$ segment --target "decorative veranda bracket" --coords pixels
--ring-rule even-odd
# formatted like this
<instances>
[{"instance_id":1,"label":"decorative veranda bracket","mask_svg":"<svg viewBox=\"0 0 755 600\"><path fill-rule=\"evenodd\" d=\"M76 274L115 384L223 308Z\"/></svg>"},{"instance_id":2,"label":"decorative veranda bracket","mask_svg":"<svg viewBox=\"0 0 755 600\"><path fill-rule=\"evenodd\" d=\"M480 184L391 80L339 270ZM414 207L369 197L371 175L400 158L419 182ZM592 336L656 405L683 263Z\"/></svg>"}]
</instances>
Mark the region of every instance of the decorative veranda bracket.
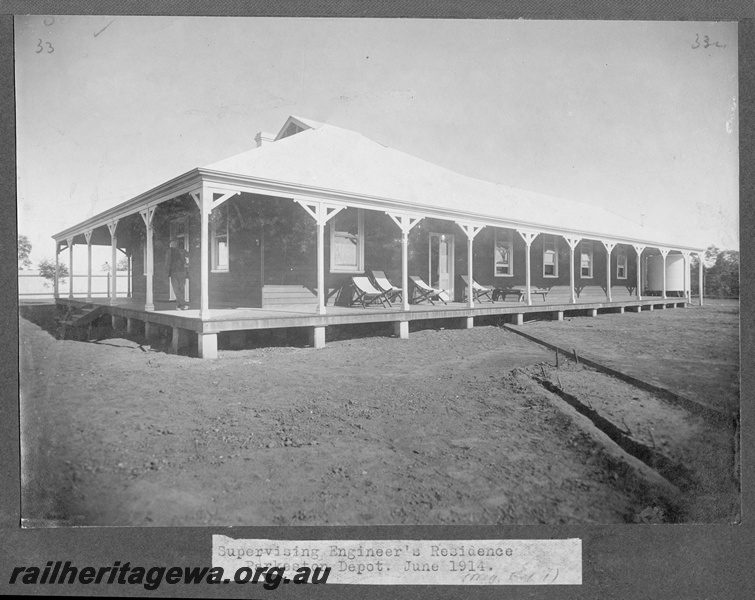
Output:
<instances>
[{"instance_id":1,"label":"decorative veranda bracket","mask_svg":"<svg viewBox=\"0 0 755 600\"><path fill-rule=\"evenodd\" d=\"M93 230L86 230L84 233L85 238L87 245L90 245L92 236Z\"/></svg>"},{"instance_id":2,"label":"decorative veranda bracket","mask_svg":"<svg viewBox=\"0 0 755 600\"><path fill-rule=\"evenodd\" d=\"M201 190L199 191L194 191L190 192L190 195L195 202L195 203L200 211L200 213L203 209L202 195L202 191Z\"/></svg>"},{"instance_id":3,"label":"decorative veranda bracket","mask_svg":"<svg viewBox=\"0 0 755 600\"><path fill-rule=\"evenodd\" d=\"M67 249L68 248L72 248L73 244L73 238L66 238Z\"/></svg>"},{"instance_id":4,"label":"decorative veranda bracket","mask_svg":"<svg viewBox=\"0 0 755 600\"><path fill-rule=\"evenodd\" d=\"M327 222L341 211L348 207L341 205L337 205L320 202L315 202L294 198L294 201L300 205L314 218L318 225L325 225Z\"/></svg>"},{"instance_id":5,"label":"decorative veranda bracket","mask_svg":"<svg viewBox=\"0 0 755 600\"><path fill-rule=\"evenodd\" d=\"M462 229L467 236L469 240L473 240L475 237L485 226L484 224L476 223L465 221L456 221L457 225Z\"/></svg>"},{"instance_id":6,"label":"decorative veranda bracket","mask_svg":"<svg viewBox=\"0 0 755 600\"><path fill-rule=\"evenodd\" d=\"M610 255L613 249L616 247L617 243L608 241L602 240L602 244L603 244L608 254Z\"/></svg>"},{"instance_id":7,"label":"decorative veranda bracket","mask_svg":"<svg viewBox=\"0 0 755 600\"><path fill-rule=\"evenodd\" d=\"M204 188L204 189L190 192L190 195L200 211L205 210L209 213L229 199L234 196L240 194L240 191L232 191L230 192L220 191ZM220 198L215 198L216 193L220 195Z\"/></svg>"},{"instance_id":8,"label":"decorative veranda bracket","mask_svg":"<svg viewBox=\"0 0 755 600\"><path fill-rule=\"evenodd\" d=\"M570 249L573 251L580 242L581 242L582 238L578 237L573 237L563 236L566 241Z\"/></svg>"},{"instance_id":9,"label":"decorative veranda bracket","mask_svg":"<svg viewBox=\"0 0 755 600\"><path fill-rule=\"evenodd\" d=\"M229 192L223 193L219 192L211 192L211 198L213 198L211 204L211 210L213 210L225 202L232 197L240 194L239 190L234 192ZM222 194L219 198L215 199L214 196L216 193L220 193Z\"/></svg>"},{"instance_id":10,"label":"decorative veranda bracket","mask_svg":"<svg viewBox=\"0 0 755 600\"><path fill-rule=\"evenodd\" d=\"M156 208L156 206L151 206L146 209L139 212L140 215L147 229L151 229Z\"/></svg>"},{"instance_id":11,"label":"decorative veranda bracket","mask_svg":"<svg viewBox=\"0 0 755 600\"><path fill-rule=\"evenodd\" d=\"M664 260L665 260L668 254L670 253L671 249L667 248L658 248Z\"/></svg>"},{"instance_id":12,"label":"decorative veranda bracket","mask_svg":"<svg viewBox=\"0 0 755 600\"><path fill-rule=\"evenodd\" d=\"M391 213L386 211L386 213L401 230L403 234L408 234L415 225L424 218L420 216L416 216L404 213Z\"/></svg>"},{"instance_id":13,"label":"decorative veranda bracket","mask_svg":"<svg viewBox=\"0 0 755 600\"><path fill-rule=\"evenodd\" d=\"M107 223L107 226L111 236L111 238L114 238L118 223L118 219L115 219L114 221Z\"/></svg>"},{"instance_id":14,"label":"decorative veranda bracket","mask_svg":"<svg viewBox=\"0 0 755 600\"><path fill-rule=\"evenodd\" d=\"M646 246L640 245L633 245L633 247L635 250L639 258L640 255L641 257L642 252L645 250Z\"/></svg>"},{"instance_id":15,"label":"decorative veranda bracket","mask_svg":"<svg viewBox=\"0 0 755 600\"><path fill-rule=\"evenodd\" d=\"M529 230L525 230L517 229L517 231L523 239L528 248L534 240L540 233L535 231Z\"/></svg>"}]
</instances>

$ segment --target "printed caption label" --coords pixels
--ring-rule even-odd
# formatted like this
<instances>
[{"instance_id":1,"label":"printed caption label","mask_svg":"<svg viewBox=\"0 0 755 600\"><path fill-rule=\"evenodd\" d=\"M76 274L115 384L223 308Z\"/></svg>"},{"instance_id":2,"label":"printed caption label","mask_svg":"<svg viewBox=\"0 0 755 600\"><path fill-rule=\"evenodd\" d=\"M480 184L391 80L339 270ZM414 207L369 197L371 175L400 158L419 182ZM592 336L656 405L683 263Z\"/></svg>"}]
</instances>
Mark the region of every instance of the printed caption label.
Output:
<instances>
[{"instance_id":1,"label":"printed caption label","mask_svg":"<svg viewBox=\"0 0 755 600\"><path fill-rule=\"evenodd\" d=\"M245 566L251 569L283 567L288 578L293 578L299 568L331 568L327 584L405 585L580 585L582 581L582 548L580 539L544 540L315 540L300 541L259 539L235 539L220 535L213 535L212 567L222 567L228 573Z\"/></svg>"}]
</instances>

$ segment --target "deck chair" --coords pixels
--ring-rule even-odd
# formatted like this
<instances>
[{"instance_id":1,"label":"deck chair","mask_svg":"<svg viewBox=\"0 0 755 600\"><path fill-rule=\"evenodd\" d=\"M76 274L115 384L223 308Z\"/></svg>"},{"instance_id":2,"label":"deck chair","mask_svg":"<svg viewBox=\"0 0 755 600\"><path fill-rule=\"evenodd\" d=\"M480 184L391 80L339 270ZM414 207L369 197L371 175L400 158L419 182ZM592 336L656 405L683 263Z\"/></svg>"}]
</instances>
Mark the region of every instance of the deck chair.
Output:
<instances>
[{"instance_id":1,"label":"deck chair","mask_svg":"<svg viewBox=\"0 0 755 600\"><path fill-rule=\"evenodd\" d=\"M484 286L477 283L473 278L472 283L472 296L474 301L482 302L482 298L487 298L492 304L494 301L491 295L495 290L495 288ZM461 275L465 288L465 290L469 288L469 277L465 275Z\"/></svg>"},{"instance_id":2,"label":"deck chair","mask_svg":"<svg viewBox=\"0 0 755 600\"><path fill-rule=\"evenodd\" d=\"M412 301L417 304L428 300L433 306L434 304L433 300L440 300L443 304L447 304L442 295L446 293L442 290L436 289L429 286L418 276L410 276L409 278L413 285L414 289L414 293Z\"/></svg>"},{"instance_id":3,"label":"deck chair","mask_svg":"<svg viewBox=\"0 0 755 600\"><path fill-rule=\"evenodd\" d=\"M402 289L394 286L390 282L385 275L383 271L377 271L373 270L372 273L373 280L377 288L384 292L387 301L391 306L391 301L395 301L402 298Z\"/></svg>"},{"instance_id":4,"label":"deck chair","mask_svg":"<svg viewBox=\"0 0 755 600\"><path fill-rule=\"evenodd\" d=\"M354 292L354 296L350 302L350 307L360 303L364 308L378 303L385 308L386 296L384 291L375 288L366 276L353 276L351 279L351 285Z\"/></svg>"}]
</instances>

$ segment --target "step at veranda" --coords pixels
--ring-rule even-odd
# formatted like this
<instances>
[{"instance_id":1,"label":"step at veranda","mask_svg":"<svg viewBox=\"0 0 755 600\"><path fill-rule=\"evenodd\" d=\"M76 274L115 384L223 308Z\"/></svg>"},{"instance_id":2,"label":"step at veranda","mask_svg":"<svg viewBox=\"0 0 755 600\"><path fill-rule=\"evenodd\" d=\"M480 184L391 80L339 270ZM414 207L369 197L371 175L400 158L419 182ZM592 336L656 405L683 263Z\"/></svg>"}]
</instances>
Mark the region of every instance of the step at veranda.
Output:
<instances>
[{"instance_id":1,"label":"step at veranda","mask_svg":"<svg viewBox=\"0 0 755 600\"><path fill-rule=\"evenodd\" d=\"M65 315L59 322L62 325L77 327L88 325L105 312L106 307L102 306L85 306Z\"/></svg>"}]
</instances>

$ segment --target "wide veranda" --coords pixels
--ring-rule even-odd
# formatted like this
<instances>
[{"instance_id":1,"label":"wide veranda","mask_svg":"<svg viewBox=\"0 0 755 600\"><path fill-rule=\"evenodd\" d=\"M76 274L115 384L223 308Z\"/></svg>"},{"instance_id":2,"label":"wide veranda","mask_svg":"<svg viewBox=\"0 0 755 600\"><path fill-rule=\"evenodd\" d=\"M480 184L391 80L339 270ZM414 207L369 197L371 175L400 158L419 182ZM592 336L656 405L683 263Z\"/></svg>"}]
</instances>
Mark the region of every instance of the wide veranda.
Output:
<instances>
[{"instance_id":1,"label":"wide veranda","mask_svg":"<svg viewBox=\"0 0 755 600\"><path fill-rule=\"evenodd\" d=\"M587 302L569 303L501 301L476 303L472 309L467 302L460 302L411 304L407 311L401 303L388 307L361 307L331 306L326 314L319 314L317 305L282 306L276 309L243 307L214 307L201 315L199 309L177 310L172 302L158 303L153 309L145 310L142 303L132 298L117 298L113 304L108 298L92 299L70 297L56 299L58 306L72 314L96 311L98 318L109 316L112 328L131 334L143 334L148 341L158 337L161 330L169 332L171 351L176 352L192 344L191 336L196 336L198 357L203 358L216 358L218 354L218 336L228 336L230 346L242 346L248 338L267 330L290 328L306 328L309 333L309 343L314 348L324 348L327 327L366 324L391 324L395 338L408 339L410 323L423 321L443 323L454 322L458 328L473 328L476 318L500 317L503 322L522 324L525 320L548 318L561 321L565 316L595 317L600 314L650 311L654 310L685 307L689 304L685 298L671 298L653 297L640 300L613 302Z\"/></svg>"}]
</instances>

